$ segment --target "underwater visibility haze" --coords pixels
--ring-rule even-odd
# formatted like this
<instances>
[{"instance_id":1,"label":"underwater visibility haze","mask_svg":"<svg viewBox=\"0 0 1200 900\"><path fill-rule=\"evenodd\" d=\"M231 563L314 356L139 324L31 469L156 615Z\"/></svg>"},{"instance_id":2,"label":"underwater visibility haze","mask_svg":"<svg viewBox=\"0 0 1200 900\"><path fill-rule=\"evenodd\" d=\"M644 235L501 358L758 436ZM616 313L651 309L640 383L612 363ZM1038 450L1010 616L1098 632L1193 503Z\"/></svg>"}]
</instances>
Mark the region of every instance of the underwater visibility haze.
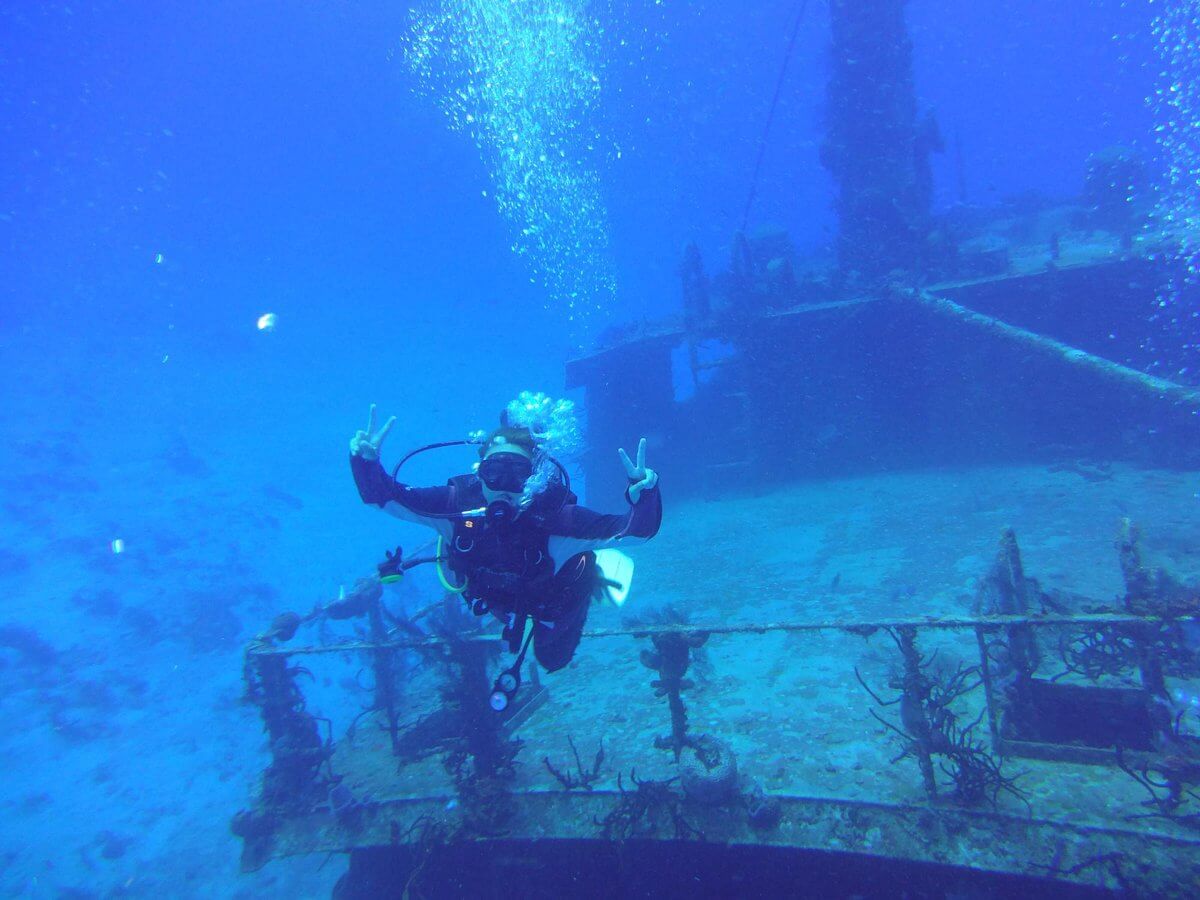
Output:
<instances>
[{"instance_id":1,"label":"underwater visibility haze","mask_svg":"<svg viewBox=\"0 0 1200 900\"><path fill-rule=\"evenodd\" d=\"M0 682L8 726L0 735L0 894L17 897L874 896L1196 896L1200 888L1200 3L1195 0L443 0L173 4L12 0L0 9L0 375Z\"/></svg>"}]
</instances>

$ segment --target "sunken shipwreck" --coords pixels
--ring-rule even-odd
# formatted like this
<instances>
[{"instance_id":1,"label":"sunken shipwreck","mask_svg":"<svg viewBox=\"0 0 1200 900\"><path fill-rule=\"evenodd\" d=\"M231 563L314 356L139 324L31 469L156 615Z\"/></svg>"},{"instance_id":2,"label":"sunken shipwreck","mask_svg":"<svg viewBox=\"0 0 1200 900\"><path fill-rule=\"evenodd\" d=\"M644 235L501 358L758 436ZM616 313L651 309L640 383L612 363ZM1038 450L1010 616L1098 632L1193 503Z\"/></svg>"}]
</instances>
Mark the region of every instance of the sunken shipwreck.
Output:
<instances>
[{"instance_id":1,"label":"sunken shipwreck","mask_svg":"<svg viewBox=\"0 0 1200 900\"><path fill-rule=\"evenodd\" d=\"M594 610L575 663L549 678L528 663L516 702L499 714L488 705L488 687L507 657L501 640L436 584L409 580L401 613L393 579L371 574L312 612L282 614L245 649L246 696L260 709L271 757L258 790L233 822L248 870L293 853L350 853L340 897L546 894L564 891L636 896L675 873L696 894L886 894L899 878L914 895L1111 896L1195 896L1200 890L1200 566L1192 515L1175 502L1128 499L1200 491L1200 387L1176 366L1154 367L1144 313L1174 270L1180 236L1151 223L1145 166L1127 149L1096 147L1075 202L1021 201L932 212L930 155L945 150L936 119L918 110L900 0L866 4L831 3L833 45L822 161L835 183L839 229L832 259L799 258L783 231L745 230L731 236L728 258L705 259L694 245L680 253L678 315L610 330L601 346L569 363L565 380L583 398L591 450L580 463L590 497L621 494L609 449L644 433L686 521L643 553L629 606ZM329 703L356 704L352 724L336 728L314 711ZM1062 497L1060 513L1027 500ZM866 516L864 497L887 513Z\"/></svg>"}]
</instances>

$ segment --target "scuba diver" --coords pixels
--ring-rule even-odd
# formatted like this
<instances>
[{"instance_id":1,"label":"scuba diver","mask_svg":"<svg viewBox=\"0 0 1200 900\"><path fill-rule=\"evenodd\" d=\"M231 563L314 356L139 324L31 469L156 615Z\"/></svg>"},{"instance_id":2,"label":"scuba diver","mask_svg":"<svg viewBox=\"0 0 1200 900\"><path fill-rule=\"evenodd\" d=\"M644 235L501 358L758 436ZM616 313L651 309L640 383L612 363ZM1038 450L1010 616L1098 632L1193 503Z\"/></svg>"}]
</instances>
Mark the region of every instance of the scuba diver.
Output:
<instances>
[{"instance_id":1,"label":"scuba diver","mask_svg":"<svg viewBox=\"0 0 1200 900\"><path fill-rule=\"evenodd\" d=\"M634 461L621 449L617 451L629 479L625 495L631 509L623 515L605 515L578 505L563 467L549 455L532 428L511 422L506 412L500 426L480 441L460 441L431 445L408 455L390 474L380 462L380 447L397 420L394 415L376 432L376 406L372 405L367 429L358 431L350 443L352 475L362 500L404 520L428 526L438 532L437 566L447 563L458 584L453 586L443 575L443 585L464 597L477 617L490 613L505 624L503 636L518 658L495 682L490 705L499 712L507 707L520 685L520 666L532 641L535 658L550 673L565 667L579 644L591 601L602 597L609 582L597 563L596 551L643 542L659 531L662 510L657 473L645 465L646 440L641 438ZM397 480L399 466L414 454L437 447L479 443L477 472L455 476L442 487L412 487ZM548 477L538 475L550 465L558 471ZM529 619L534 625L525 637Z\"/></svg>"}]
</instances>

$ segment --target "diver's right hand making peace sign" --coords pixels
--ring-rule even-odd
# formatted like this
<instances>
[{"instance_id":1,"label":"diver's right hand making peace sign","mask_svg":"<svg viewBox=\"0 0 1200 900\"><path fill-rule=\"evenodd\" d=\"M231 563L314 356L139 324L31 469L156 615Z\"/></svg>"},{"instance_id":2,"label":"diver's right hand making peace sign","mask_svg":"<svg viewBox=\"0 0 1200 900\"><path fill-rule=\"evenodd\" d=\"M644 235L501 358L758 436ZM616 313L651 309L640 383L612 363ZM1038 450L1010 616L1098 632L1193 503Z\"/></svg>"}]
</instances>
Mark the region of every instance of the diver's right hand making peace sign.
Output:
<instances>
[{"instance_id":1,"label":"diver's right hand making peace sign","mask_svg":"<svg viewBox=\"0 0 1200 900\"><path fill-rule=\"evenodd\" d=\"M367 430L359 430L351 440L350 445L351 454L367 460L378 460L381 445L396 421L396 416L390 417L379 430L375 432L376 412L376 405L371 403Z\"/></svg>"}]
</instances>

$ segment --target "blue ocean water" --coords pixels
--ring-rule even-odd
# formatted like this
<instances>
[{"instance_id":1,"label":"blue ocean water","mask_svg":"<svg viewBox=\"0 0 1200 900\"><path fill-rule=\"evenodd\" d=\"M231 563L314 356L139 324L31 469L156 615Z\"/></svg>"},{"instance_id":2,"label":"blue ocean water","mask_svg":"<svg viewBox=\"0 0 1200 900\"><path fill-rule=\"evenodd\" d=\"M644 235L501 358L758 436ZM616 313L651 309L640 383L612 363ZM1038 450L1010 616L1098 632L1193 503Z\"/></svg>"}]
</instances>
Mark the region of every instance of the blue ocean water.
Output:
<instances>
[{"instance_id":1,"label":"blue ocean water","mask_svg":"<svg viewBox=\"0 0 1200 900\"><path fill-rule=\"evenodd\" d=\"M230 818L249 803L268 757L256 710L243 702L242 648L282 610L308 611L374 570L384 547L425 540L362 508L346 464L347 445L372 405L398 419L387 444L389 465L408 449L489 429L521 390L592 402L565 374L568 360L682 317L679 268L685 245L695 243L710 274L724 272L744 217L750 234L787 230L799 272L836 267L837 189L820 151L830 126L831 2L786 0L421 0L410 4L11 2L0 9L0 362L0 674L8 726L1 735L0 891L7 896L326 896L347 865L344 855L281 860L242 876ZM1057 587L1110 596L1120 587L1110 539L1122 515L1155 519L1170 564L1192 573L1198 517L1194 463L1138 462L1139 432L1088 453L998 443L982 462L949 419L920 419L953 384L921 381L894 412L897 449L850 433L833 408L772 424L772 447L812 446L811 457L775 453L751 503L739 504L736 479L714 486L693 477L704 447L733 442L731 420L708 408L685 430L640 426L638 381L623 374L632 425L618 440L630 450L643 435L662 480L668 533L636 560L648 607L694 600L690 578L718 546L741 566L763 565L775 596L821 584L890 600L971 593L1006 523L1035 534L1029 554ZM1147 229L1178 230L1184 274L1138 293L1144 309L1125 310L1119 365L1194 386L1195 324L1187 265L1194 261L1196 110L1188 105L1200 11L1191 0L978 0L905 4L917 107L936 116L945 150L932 156L932 214L1006 218L1080 202L1089 158L1118 146L1142 157L1159 207ZM593 445L570 468L589 506L622 508L593 459L623 478L615 447ZM912 341L884 339L870 349L870 384L923 365ZM731 574L695 618L779 616L779 608L753 606ZM314 703L339 735L354 717L338 672L316 678ZM418 457L404 472L416 484L439 484L472 461L448 451ZM960 553L951 559L916 549L952 507ZM811 507L829 517L762 540L763 524ZM1089 316L1086 302L1070 308L1081 322L1019 323L1062 340ZM679 376L687 355L676 341L675 398L687 402L705 381ZM907 438L928 431L962 458L913 452ZM398 595L410 610L437 596L432 576ZM830 331L830 358L864 352L855 338ZM1062 478L1108 478L1085 503ZM992 480L1011 482L1015 501L988 495ZM1017 381L1006 390L1036 399L1040 384ZM851 617L873 607L850 598L837 611ZM781 617L820 618L818 607ZM1082 554L1061 563L1062 544ZM1197 690L1178 684L1185 706Z\"/></svg>"}]
</instances>

